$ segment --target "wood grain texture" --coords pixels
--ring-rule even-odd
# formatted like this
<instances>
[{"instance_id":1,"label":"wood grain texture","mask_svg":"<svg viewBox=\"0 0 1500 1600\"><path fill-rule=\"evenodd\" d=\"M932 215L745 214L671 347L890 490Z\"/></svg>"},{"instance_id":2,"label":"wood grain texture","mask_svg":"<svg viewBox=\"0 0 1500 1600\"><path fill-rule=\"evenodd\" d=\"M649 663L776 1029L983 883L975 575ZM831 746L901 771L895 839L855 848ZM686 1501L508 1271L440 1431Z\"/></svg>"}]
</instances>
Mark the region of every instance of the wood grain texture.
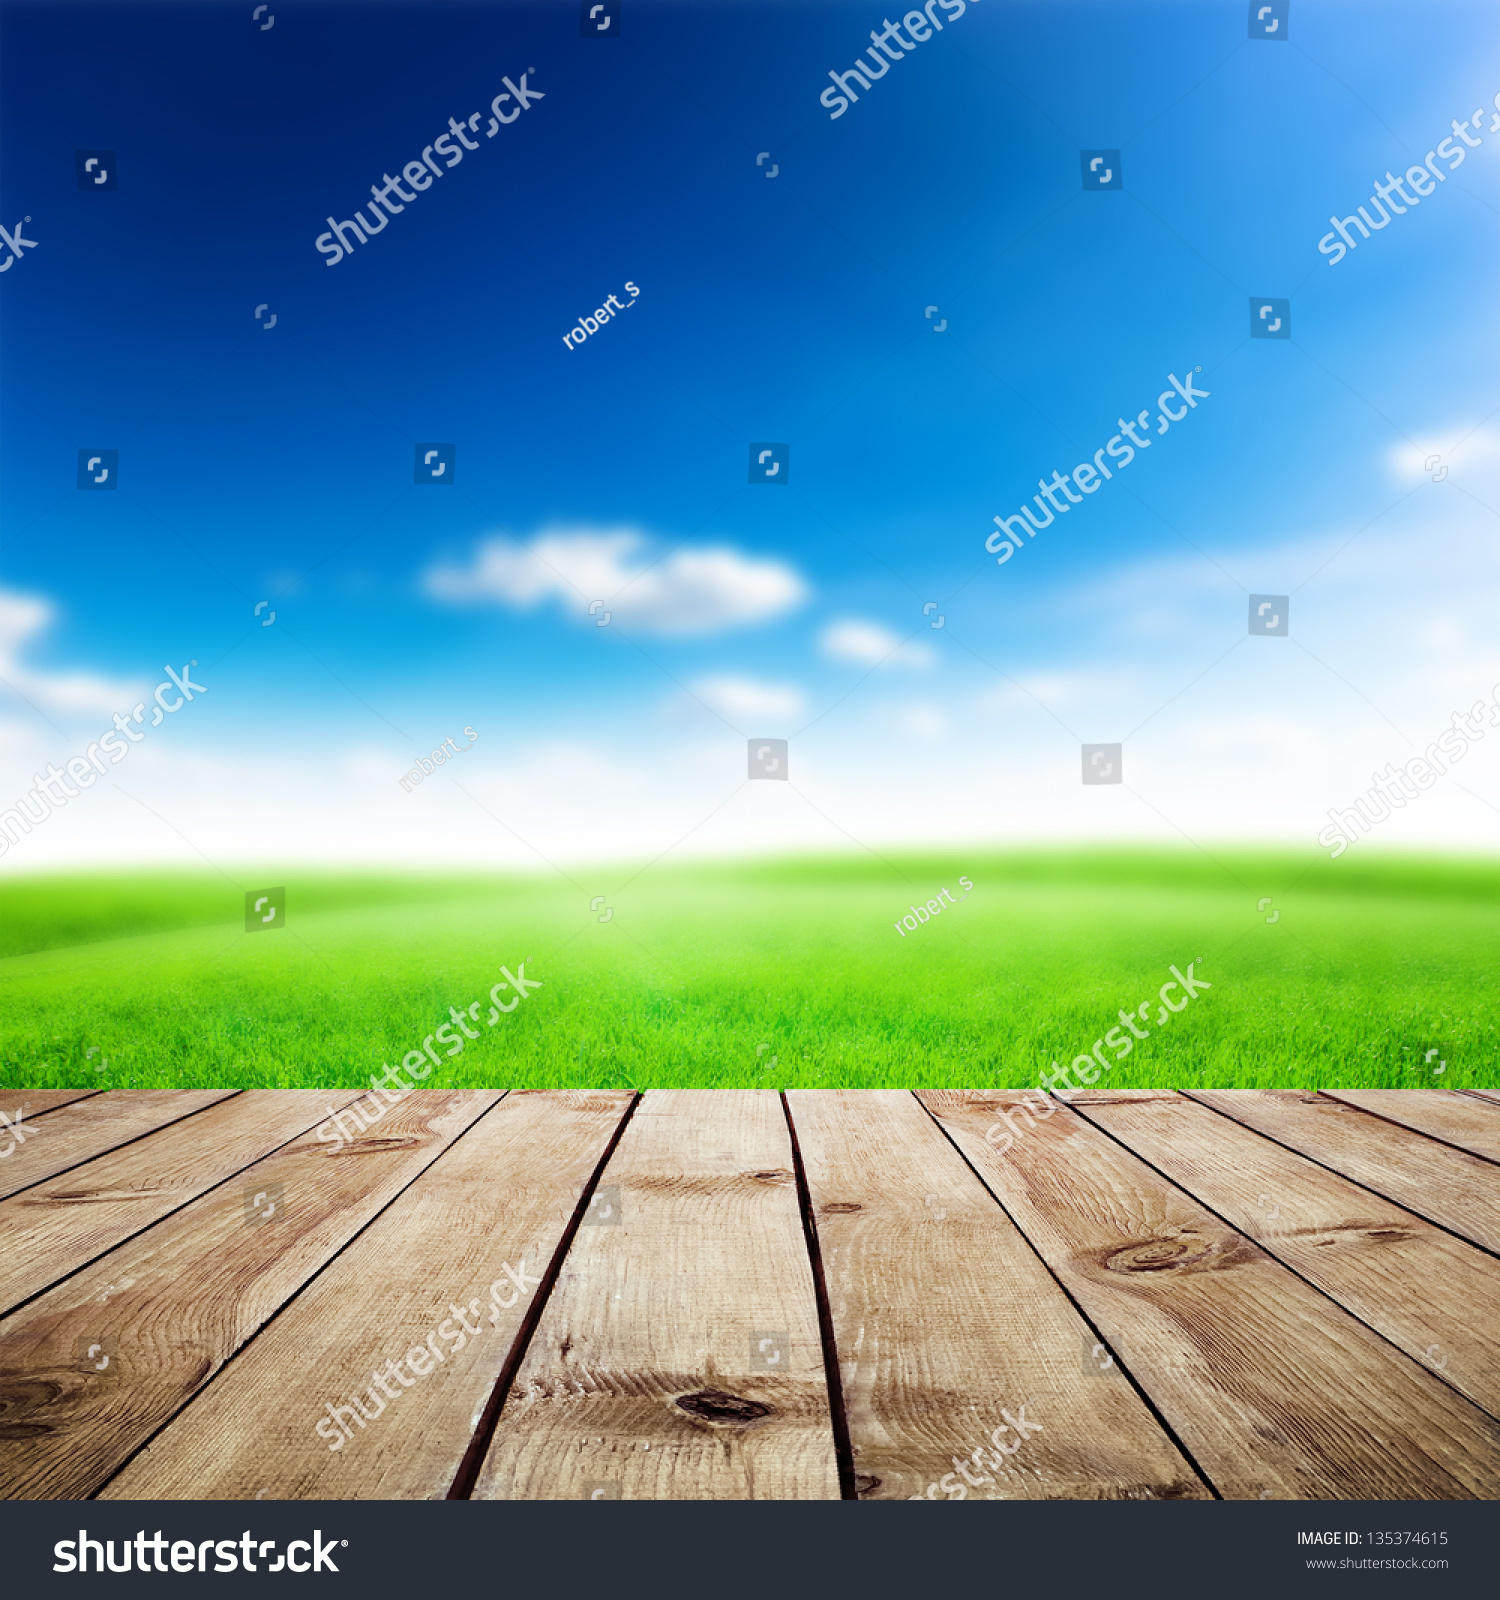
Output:
<instances>
[{"instance_id":1,"label":"wood grain texture","mask_svg":"<svg viewBox=\"0 0 1500 1600\"><path fill-rule=\"evenodd\" d=\"M231 1097L233 1090L206 1091L117 1091L94 1096L54 1110L48 1120L34 1129L24 1143L0 1163L0 1197L10 1195Z\"/></svg>"},{"instance_id":2,"label":"wood grain texture","mask_svg":"<svg viewBox=\"0 0 1500 1600\"><path fill-rule=\"evenodd\" d=\"M1326 1096L1453 1145L1494 1162L1500 1163L1500 1110L1464 1095L1442 1090L1324 1090Z\"/></svg>"},{"instance_id":3,"label":"wood grain texture","mask_svg":"<svg viewBox=\"0 0 1500 1600\"><path fill-rule=\"evenodd\" d=\"M829 1499L840 1491L816 1303L784 1114L778 1096L766 1091L648 1091L612 1156L512 1385L475 1491L477 1497L503 1499ZM594 1220L617 1201L618 1221Z\"/></svg>"},{"instance_id":4,"label":"wood grain texture","mask_svg":"<svg viewBox=\"0 0 1500 1600\"><path fill-rule=\"evenodd\" d=\"M98 1089L26 1090L0 1088L0 1113L12 1119L23 1109L27 1117L41 1116L50 1111L100 1093Z\"/></svg>"},{"instance_id":5,"label":"wood grain texture","mask_svg":"<svg viewBox=\"0 0 1500 1600\"><path fill-rule=\"evenodd\" d=\"M1500 1193L1493 1164L1393 1124L1334 1098L1300 1091L1245 1091L1187 1091L1193 1098L1323 1164L1391 1200L1494 1252L1500 1252Z\"/></svg>"},{"instance_id":6,"label":"wood grain texture","mask_svg":"<svg viewBox=\"0 0 1500 1600\"><path fill-rule=\"evenodd\" d=\"M926 1091L920 1095L966 1154L1215 1487L1225 1498L1488 1498L1500 1491L1500 1425L1067 1107L1026 1122L1006 1155L985 1140L985 1132L1021 1095Z\"/></svg>"},{"instance_id":7,"label":"wood grain texture","mask_svg":"<svg viewBox=\"0 0 1500 1600\"><path fill-rule=\"evenodd\" d=\"M1479 1406L1500 1418L1500 1271L1492 1258L1422 1219L1187 1098L1160 1094L1137 1100L1085 1093L1072 1099L1074 1108Z\"/></svg>"},{"instance_id":8,"label":"wood grain texture","mask_svg":"<svg viewBox=\"0 0 1500 1600\"><path fill-rule=\"evenodd\" d=\"M451 1141L500 1098L497 1091L405 1095L363 1136L335 1151L308 1133L241 1171L237 1183L222 1186L179 1210L0 1322L0 1438L0 1498L81 1498L90 1495L211 1379L252 1335L361 1228L438 1158ZM94 1374L80 1354L98 1343L109 1353L106 1372ZM244 1191L265 1196L262 1206L247 1214Z\"/></svg>"},{"instance_id":9,"label":"wood grain texture","mask_svg":"<svg viewBox=\"0 0 1500 1600\"><path fill-rule=\"evenodd\" d=\"M905 1091L793 1091L787 1096L816 1224L860 1498L1099 1499L1210 1498L1210 1492L1121 1373L1095 1345L1097 1337L917 1099Z\"/></svg>"},{"instance_id":10,"label":"wood grain texture","mask_svg":"<svg viewBox=\"0 0 1500 1600\"><path fill-rule=\"evenodd\" d=\"M1467 1096L1482 1100L1492 1104L1500 1105L1500 1090L1493 1090L1472 1088L1460 1091Z\"/></svg>"},{"instance_id":11,"label":"wood grain texture","mask_svg":"<svg viewBox=\"0 0 1500 1600\"><path fill-rule=\"evenodd\" d=\"M504 1272L508 1262L524 1280L543 1275L575 1213L582 1193L633 1097L629 1093L557 1091L512 1094L479 1120L351 1245L107 1489L101 1498L440 1498L446 1494L537 1290L521 1297ZM385 1402L393 1414L383 1419L371 1375L418 1346L451 1317L457 1303L481 1330L459 1348L439 1339L446 1360ZM349 1415L350 1439L331 1449L341 1433L326 1411L363 1392L370 1421ZM498 1280L511 1308L496 1307L488 1286Z\"/></svg>"},{"instance_id":12,"label":"wood grain texture","mask_svg":"<svg viewBox=\"0 0 1500 1600\"><path fill-rule=\"evenodd\" d=\"M61 1279L319 1123L330 1105L337 1109L358 1097L356 1091L247 1091L173 1125L140 1142L102 1156L63 1175L0 1202L0 1235L8 1246L0 1258L0 1314Z\"/></svg>"},{"instance_id":13,"label":"wood grain texture","mask_svg":"<svg viewBox=\"0 0 1500 1600\"><path fill-rule=\"evenodd\" d=\"M0 1493L157 1498L415 1497L474 1491L495 1498L827 1498L837 1495L845 1428L854 1460L842 1488L869 1498L1253 1496L1500 1498L1500 1270L1473 1235L1495 1227L1500 1164L1407 1124L1420 1116L1473 1141L1500 1113L1491 1093L1423 1092L1362 1109L1350 1093L1098 1091L1062 1104L1009 1093L793 1092L794 1143L778 1098L768 1093L419 1093L336 1153L314 1133L357 1093L249 1092L192 1112L0 1200ZM99 1094L38 1111L41 1134L91 1126L83 1108L133 1097ZM985 1142L998 1106L1014 1123L1009 1144ZM812 1202L805 1217L792 1169L802 1162ZM824 1359L836 1360L844 1391L826 1392ZM829 1292L820 1327L818 1263Z\"/></svg>"}]
</instances>

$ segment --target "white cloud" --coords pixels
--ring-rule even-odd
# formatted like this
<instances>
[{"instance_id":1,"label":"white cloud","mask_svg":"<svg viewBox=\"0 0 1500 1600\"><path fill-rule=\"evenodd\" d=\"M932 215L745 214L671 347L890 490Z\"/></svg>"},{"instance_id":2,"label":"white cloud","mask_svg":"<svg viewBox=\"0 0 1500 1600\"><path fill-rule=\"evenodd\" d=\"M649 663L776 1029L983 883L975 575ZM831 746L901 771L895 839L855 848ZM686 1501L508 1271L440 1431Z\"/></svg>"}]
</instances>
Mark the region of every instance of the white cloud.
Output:
<instances>
[{"instance_id":1,"label":"white cloud","mask_svg":"<svg viewBox=\"0 0 1500 1600\"><path fill-rule=\"evenodd\" d=\"M899 636L875 623L856 619L843 619L832 623L820 635L819 644L824 654L831 659L871 667L882 664L912 668L927 668L933 664L933 651L925 645L902 642Z\"/></svg>"},{"instance_id":2,"label":"white cloud","mask_svg":"<svg viewBox=\"0 0 1500 1600\"><path fill-rule=\"evenodd\" d=\"M1071 707L1108 705L1120 702L1135 686L1132 666L1121 662L1113 671L1085 668L1071 671L1023 672L985 687L976 697L975 708L984 713L1004 712L1018 709L1048 709L1056 712Z\"/></svg>"},{"instance_id":3,"label":"white cloud","mask_svg":"<svg viewBox=\"0 0 1500 1600\"><path fill-rule=\"evenodd\" d=\"M644 534L632 529L553 528L539 534L527 545L496 537L482 543L468 567L437 566L424 575L424 590L435 598L455 603L491 601L524 610L552 597L582 620L608 610L620 627L667 636L703 635L770 620L806 600L808 587L795 570L779 560L750 557L728 546L678 548L658 558Z\"/></svg>"},{"instance_id":4,"label":"white cloud","mask_svg":"<svg viewBox=\"0 0 1500 1600\"><path fill-rule=\"evenodd\" d=\"M138 697L137 686L113 682L87 672L52 674L29 669L20 659L26 647L55 622L56 612L51 603L41 598L0 589L0 678L4 678L19 694L40 707L64 713L111 713L123 707L127 712Z\"/></svg>"},{"instance_id":5,"label":"white cloud","mask_svg":"<svg viewBox=\"0 0 1500 1600\"><path fill-rule=\"evenodd\" d=\"M700 680L691 685L691 694L732 723L743 724L758 720L784 723L801 716L805 703L804 694L796 686L771 684L740 677L720 676Z\"/></svg>"},{"instance_id":6,"label":"white cloud","mask_svg":"<svg viewBox=\"0 0 1500 1600\"><path fill-rule=\"evenodd\" d=\"M943 636L971 639L1014 683L964 654L944 663L943 694L913 692L920 679L877 676L847 699L804 691L773 652L710 656L682 680L733 725L727 728L679 690L663 708L656 684L600 704L583 692L536 725L491 738L508 711L502 688L476 680L464 710L484 736L474 751L406 792L397 782L422 747L371 727L336 760L323 725L307 724L304 747L266 751L250 704L210 728L195 722L139 746L115 783L98 785L0 858L4 871L134 860L231 863L251 853L273 862L396 861L534 866L576 899L577 914L626 875L576 873L577 886L554 877L547 862L670 859L738 852L937 844L1138 838L1173 843L1281 838L1314 855L1330 809L1349 805L1389 762L1404 763L1500 681L1500 556L1489 511L1441 487L1419 494L1361 533L1357 521L1214 551L1250 587L1292 594L1290 639L1249 638L1246 594L1197 554L1120 561L1029 599L1024 626L987 635L955 612ZM1500 723L1448 778L1381 824L1370 845L1495 849L1500 787ZM25 724L0 725L0 752L23 774L77 752L29 713ZM792 783L746 783L745 735L789 738ZM1083 786L1079 743L1124 741L1124 785ZM41 625L24 607L4 613L12 649ZM1150 606L1173 623L1143 636L1134 622ZM435 708L424 727L457 733L461 717ZM242 885L283 882L257 867Z\"/></svg>"},{"instance_id":7,"label":"white cloud","mask_svg":"<svg viewBox=\"0 0 1500 1600\"><path fill-rule=\"evenodd\" d=\"M1388 456L1388 465L1399 478L1410 480L1426 477L1440 483L1451 472L1455 478L1489 474L1484 472L1500 454L1500 431L1475 424L1457 424L1442 434L1432 429L1412 444L1402 443L1392 448Z\"/></svg>"}]
</instances>

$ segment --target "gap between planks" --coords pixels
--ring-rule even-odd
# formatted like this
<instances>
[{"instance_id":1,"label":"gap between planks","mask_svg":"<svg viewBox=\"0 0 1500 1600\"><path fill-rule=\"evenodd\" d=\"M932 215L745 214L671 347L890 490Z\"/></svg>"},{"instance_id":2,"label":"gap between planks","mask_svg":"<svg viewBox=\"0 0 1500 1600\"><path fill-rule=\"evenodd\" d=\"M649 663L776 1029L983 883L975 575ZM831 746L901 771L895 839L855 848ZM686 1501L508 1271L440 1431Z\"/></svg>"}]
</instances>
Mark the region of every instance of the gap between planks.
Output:
<instances>
[{"instance_id":1,"label":"gap between planks","mask_svg":"<svg viewBox=\"0 0 1500 1600\"><path fill-rule=\"evenodd\" d=\"M523 1293L514 1280L542 1279L632 1098L623 1092L535 1091L511 1093L469 1127L239 1353L214 1382L109 1483L101 1498L443 1499L459 1472L508 1354L525 1329L534 1284Z\"/></svg>"},{"instance_id":2,"label":"gap between planks","mask_svg":"<svg viewBox=\"0 0 1500 1600\"><path fill-rule=\"evenodd\" d=\"M1465 1241L1185 1096L1172 1094L1129 1099L1085 1093L1072 1097L1071 1107L1372 1328L1495 1417L1500 1417L1500 1276L1491 1257Z\"/></svg>"},{"instance_id":3,"label":"gap between planks","mask_svg":"<svg viewBox=\"0 0 1500 1600\"><path fill-rule=\"evenodd\" d=\"M499 1099L498 1091L453 1091L406 1098L387 1110L375 1130L335 1149L306 1133L238 1173L239 1182L212 1190L123 1244L0 1322L0 1358L7 1373L6 1416L11 1435L0 1477L6 1496L80 1498L92 1493L223 1368L338 1251ZM101 1351L102 1364L85 1360L85 1351Z\"/></svg>"},{"instance_id":4,"label":"gap between planks","mask_svg":"<svg viewBox=\"0 0 1500 1600\"><path fill-rule=\"evenodd\" d=\"M1142 1161L1060 1101L1037 1101L1006 1093L922 1091L920 1095L1068 1290L1225 1498L1488 1498L1500 1487L1500 1430L1491 1418ZM984 1135L1002 1115L1021 1116L1004 1153Z\"/></svg>"}]
</instances>

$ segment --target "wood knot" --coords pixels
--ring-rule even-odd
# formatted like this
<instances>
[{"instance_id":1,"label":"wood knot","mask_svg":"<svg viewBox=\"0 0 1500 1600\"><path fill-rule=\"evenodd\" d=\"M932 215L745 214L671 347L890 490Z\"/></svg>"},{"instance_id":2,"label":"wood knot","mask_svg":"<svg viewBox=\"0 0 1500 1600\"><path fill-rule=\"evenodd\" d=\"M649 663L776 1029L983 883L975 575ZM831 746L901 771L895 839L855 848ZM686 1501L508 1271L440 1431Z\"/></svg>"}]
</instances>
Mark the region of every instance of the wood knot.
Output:
<instances>
[{"instance_id":1,"label":"wood knot","mask_svg":"<svg viewBox=\"0 0 1500 1600\"><path fill-rule=\"evenodd\" d=\"M1126 1094L1111 1094L1086 1090L1069 1098L1073 1102L1091 1107L1121 1105L1134 1106L1149 1104L1154 1109L1162 1105L1180 1107L1194 1104L1172 1093L1163 1093L1158 1095Z\"/></svg>"},{"instance_id":2,"label":"wood knot","mask_svg":"<svg viewBox=\"0 0 1500 1600\"><path fill-rule=\"evenodd\" d=\"M1382 1222L1369 1223L1358 1220L1350 1220L1331 1229L1310 1231L1308 1236L1314 1248L1324 1248L1350 1241L1367 1240L1379 1243L1388 1242L1401 1242L1416 1236L1416 1230L1398 1225L1388 1225Z\"/></svg>"},{"instance_id":3,"label":"wood knot","mask_svg":"<svg viewBox=\"0 0 1500 1600\"><path fill-rule=\"evenodd\" d=\"M41 1378L14 1378L0 1385L0 1440L18 1441L38 1437L56 1431L51 1423L39 1420L23 1420L28 1413L54 1405L63 1398L70 1386L55 1379Z\"/></svg>"},{"instance_id":4,"label":"wood knot","mask_svg":"<svg viewBox=\"0 0 1500 1600\"><path fill-rule=\"evenodd\" d=\"M848 1214L861 1211L863 1208L861 1204L852 1202L832 1202L821 1208L825 1214Z\"/></svg>"},{"instance_id":5,"label":"wood knot","mask_svg":"<svg viewBox=\"0 0 1500 1600\"><path fill-rule=\"evenodd\" d=\"M769 1169L767 1170L755 1171L745 1174L750 1180L770 1184L782 1184L794 1182L794 1174L786 1169Z\"/></svg>"},{"instance_id":6,"label":"wood knot","mask_svg":"<svg viewBox=\"0 0 1500 1600\"><path fill-rule=\"evenodd\" d=\"M17 1423L0 1424L0 1440L11 1441L23 1441L48 1435L55 1431L51 1425L43 1423Z\"/></svg>"},{"instance_id":7,"label":"wood knot","mask_svg":"<svg viewBox=\"0 0 1500 1600\"><path fill-rule=\"evenodd\" d=\"M329 1153L331 1157L371 1154L417 1146L422 1141L412 1136L359 1138Z\"/></svg>"},{"instance_id":8,"label":"wood knot","mask_svg":"<svg viewBox=\"0 0 1500 1600\"><path fill-rule=\"evenodd\" d=\"M696 1419L710 1424L746 1427L762 1421L775 1414L775 1407L713 1387L707 1387L696 1392L677 1397L673 1403L680 1409Z\"/></svg>"},{"instance_id":9,"label":"wood knot","mask_svg":"<svg viewBox=\"0 0 1500 1600\"><path fill-rule=\"evenodd\" d=\"M883 1481L877 1476L866 1473L855 1473L855 1482L856 1498L863 1498L870 1497Z\"/></svg>"},{"instance_id":10,"label":"wood knot","mask_svg":"<svg viewBox=\"0 0 1500 1600\"><path fill-rule=\"evenodd\" d=\"M1176 1268L1200 1261L1208 1254L1211 1247L1199 1239L1175 1238L1152 1240L1117 1251L1106 1259L1105 1264L1109 1270L1122 1273L1156 1272Z\"/></svg>"}]
</instances>

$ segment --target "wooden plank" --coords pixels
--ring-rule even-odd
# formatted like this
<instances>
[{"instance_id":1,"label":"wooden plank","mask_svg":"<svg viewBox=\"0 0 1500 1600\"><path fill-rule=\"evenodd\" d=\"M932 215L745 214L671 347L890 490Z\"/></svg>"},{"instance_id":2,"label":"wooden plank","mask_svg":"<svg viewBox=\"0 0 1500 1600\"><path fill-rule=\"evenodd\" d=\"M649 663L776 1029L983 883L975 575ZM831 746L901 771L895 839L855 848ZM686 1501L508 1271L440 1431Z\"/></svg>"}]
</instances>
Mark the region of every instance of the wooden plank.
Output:
<instances>
[{"instance_id":1,"label":"wooden plank","mask_svg":"<svg viewBox=\"0 0 1500 1600\"><path fill-rule=\"evenodd\" d=\"M638 1107L607 1167L515 1377L477 1483L475 1497L502 1499L837 1499L840 1489L816 1303L785 1119L778 1096L768 1091L651 1091Z\"/></svg>"},{"instance_id":2,"label":"wooden plank","mask_svg":"<svg viewBox=\"0 0 1500 1600\"><path fill-rule=\"evenodd\" d=\"M322 1120L330 1106L337 1110L358 1097L357 1091L247 1091L122 1149L106 1154L57 1178L0 1201L0 1235L7 1248L0 1256L0 1315L237 1173Z\"/></svg>"},{"instance_id":3,"label":"wooden plank","mask_svg":"<svg viewBox=\"0 0 1500 1600\"><path fill-rule=\"evenodd\" d=\"M787 1096L815 1220L860 1498L1107 1499L1211 1498L1210 1492L1120 1371L1026 1241L909 1091L794 1091Z\"/></svg>"},{"instance_id":4,"label":"wooden plank","mask_svg":"<svg viewBox=\"0 0 1500 1600\"><path fill-rule=\"evenodd\" d=\"M39 1117L50 1111L100 1093L98 1089L26 1090L0 1087L0 1115L12 1120L22 1110L27 1118Z\"/></svg>"},{"instance_id":5,"label":"wooden plank","mask_svg":"<svg viewBox=\"0 0 1500 1600\"><path fill-rule=\"evenodd\" d=\"M538 1290L521 1296L506 1278L507 1263L524 1279L542 1277L575 1217L582 1195L631 1101L629 1094L563 1091L514 1093L478 1122L287 1307L171 1425L107 1487L100 1498L440 1499L447 1493ZM392 1380L386 1363L403 1360L446 1322L451 1332L436 1345L446 1356L424 1379ZM366 1423L350 1410L347 1441L326 1408L348 1407L356 1393L375 1416ZM481 1331L458 1347L452 1305L463 1307ZM380 1371L400 1400L387 1399L371 1380ZM510 1308L497 1307L488 1286L499 1281L498 1299L515 1298Z\"/></svg>"},{"instance_id":6,"label":"wooden plank","mask_svg":"<svg viewBox=\"0 0 1500 1600\"><path fill-rule=\"evenodd\" d=\"M1225 1498L1489 1498L1500 1492L1499 1424L1061 1103L1046 1119L1015 1113L1021 1095L927 1091L922 1096L1216 1488ZM985 1139L998 1111L1011 1114L1015 1142L1005 1153Z\"/></svg>"},{"instance_id":7,"label":"wooden plank","mask_svg":"<svg viewBox=\"0 0 1500 1600\"><path fill-rule=\"evenodd\" d=\"M1472 1088L1459 1091L1468 1096L1494 1104L1500 1105L1500 1090L1492 1090Z\"/></svg>"},{"instance_id":8,"label":"wooden plank","mask_svg":"<svg viewBox=\"0 0 1500 1600\"><path fill-rule=\"evenodd\" d=\"M1377 1193L1491 1251L1500 1253L1500 1183L1494 1166L1479 1157L1446 1146L1326 1096L1300 1091L1186 1091L1195 1099L1321 1163Z\"/></svg>"},{"instance_id":9,"label":"wooden plank","mask_svg":"<svg viewBox=\"0 0 1500 1600\"><path fill-rule=\"evenodd\" d=\"M0 1401L10 1435L0 1462L0 1496L7 1498L86 1498L186 1404L328 1259L440 1156L446 1147L501 1097L498 1092L419 1092L401 1097L368 1132L337 1150L306 1133L240 1172L238 1182L221 1186L123 1244L0 1323L0 1367L11 1399ZM109 1365L102 1374L92 1374L81 1354L97 1345ZM245 1192L265 1196L261 1207L247 1211ZM358 1312L370 1321L368 1299Z\"/></svg>"},{"instance_id":10,"label":"wooden plank","mask_svg":"<svg viewBox=\"0 0 1500 1600\"><path fill-rule=\"evenodd\" d=\"M1493 1162L1500 1162L1500 1116L1495 1108L1447 1090L1339 1090L1323 1090L1326 1096L1455 1146Z\"/></svg>"},{"instance_id":11,"label":"wooden plank","mask_svg":"<svg viewBox=\"0 0 1500 1600\"><path fill-rule=\"evenodd\" d=\"M207 1091L118 1091L98 1095L55 1111L25 1143L0 1164L0 1197L13 1194L231 1097L235 1090L224 1089Z\"/></svg>"},{"instance_id":12,"label":"wooden plank","mask_svg":"<svg viewBox=\"0 0 1500 1600\"><path fill-rule=\"evenodd\" d=\"M1155 1095L1142 1101L1085 1093L1071 1100L1075 1108L1340 1304L1494 1416L1500 1416L1500 1278L1493 1259L1430 1223L1185 1097Z\"/></svg>"}]
</instances>

